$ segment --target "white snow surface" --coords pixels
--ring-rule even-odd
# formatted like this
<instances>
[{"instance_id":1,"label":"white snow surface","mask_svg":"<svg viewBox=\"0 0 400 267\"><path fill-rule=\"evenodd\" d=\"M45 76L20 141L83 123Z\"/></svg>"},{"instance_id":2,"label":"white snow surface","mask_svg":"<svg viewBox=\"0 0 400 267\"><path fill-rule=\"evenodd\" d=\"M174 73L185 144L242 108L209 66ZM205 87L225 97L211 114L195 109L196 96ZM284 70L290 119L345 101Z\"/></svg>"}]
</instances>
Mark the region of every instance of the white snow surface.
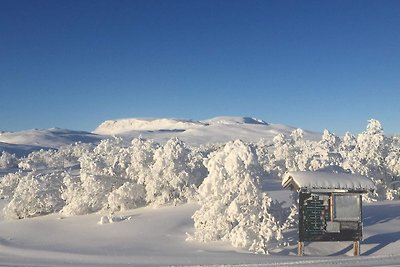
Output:
<instances>
[{"instance_id":1,"label":"white snow surface","mask_svg":"<svg viewBox=\"0 0 400 267\"><path fill-rule=\"evenodd\" d=\"M55 128L49 129L34 129L16 132L0 132L0 142L6 143L4 146L12 144L17 145L22 145L32 147L53 148L57 148L77 142L88 143L95 143L104 138L104 137L91 133L83 131L78 131L65 129Z\"/></svg>"},{"instance_id":2,"label":"white snow surface","mask_svg":"<svg viewBox=\"0 0 400 267\"><path fill-rule=\"evenodd\" d=\"M194 241L187 241L187 233L192 234L194 230L191 215L200 207L196 204L191 203L179 206L154 209L149 207L132 210L112 215L106 214L94 214L64 218L57 214L21 220L0 220L0 266L200 266L293 266L400 266L400 234L399 229L400 221L399 204L395 202L380 202L363 205L364 227L364 240L361 244L361 257L352 257L352 242L314 242L305 244L305 256L301 257L296 256L296 245L297 235L295 229L286 234L290 236L287 246L281 246L271 250L269 255L259 255L250 253L243 249L234 248L227 242L202 243ZM105 216L109 217L114 223L99 224L99 220ZM277 191L272 194L285 195L285 191Z\"/></svg>"},{"instance_id":3,"label":"white snow surface","mask_svg":"<svg viewBox=\"0 0 400 267\"><path fill-rule=\"evenodd\" d=\"M288 172L283 176L282 185L286 186L294 183L296 188L321 189L334 189L357 190L361 190L370 191L375 189L373 182L368 178L363 176L347 173L333 173L325 171L318 171L314 172L308 171L300 171L296 172Z\"/></svg>"}]
</instances>

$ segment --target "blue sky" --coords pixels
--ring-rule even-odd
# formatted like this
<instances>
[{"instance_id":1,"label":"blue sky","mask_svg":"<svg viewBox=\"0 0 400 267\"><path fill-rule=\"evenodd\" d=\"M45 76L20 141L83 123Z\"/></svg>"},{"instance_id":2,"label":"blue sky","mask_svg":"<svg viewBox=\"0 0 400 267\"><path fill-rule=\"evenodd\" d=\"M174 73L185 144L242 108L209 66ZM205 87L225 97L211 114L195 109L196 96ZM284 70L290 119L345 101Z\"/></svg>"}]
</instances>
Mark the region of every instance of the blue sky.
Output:
<instances>
[{"instance_id":1,"label":"blue sky","mask_svg":"<svg viewBox=\"0 0 400 267\"><path fill-rule=\"evenodd\" d=\"M1 95L0 130L15 131L24 129L57 127L92 131L98 124L107 119L134 117L168 117L205 119L220 115L251 116L273 123L281 123L321 132L325 127L338 134L348 131L358 133L364 130L369 118L380 119L386 133L400 133L400 1L353 1L349 0L327 1L163 1L123 1L119 0L101 1L34 1L2 0L0 4L0 89Z\"/></svg>"}]
</instances>

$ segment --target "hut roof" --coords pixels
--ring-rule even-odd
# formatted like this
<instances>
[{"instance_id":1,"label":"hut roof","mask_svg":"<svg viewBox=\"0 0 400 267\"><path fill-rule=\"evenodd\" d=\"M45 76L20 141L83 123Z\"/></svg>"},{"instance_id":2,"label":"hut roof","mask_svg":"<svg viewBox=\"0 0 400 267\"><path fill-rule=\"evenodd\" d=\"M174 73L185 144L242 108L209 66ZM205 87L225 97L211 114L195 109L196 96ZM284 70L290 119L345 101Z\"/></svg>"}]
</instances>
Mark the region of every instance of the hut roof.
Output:
<instances>
[{"instance_id":1,"label":"hut roof","mask_svg":"<svg viewBox=\"0 0 400 267\"><path fill-rule=\"evenodd\" d=\"M371 191L375 189L373 182L368 178L363 176L347 173L333 173L329 172L319 171L313 172L309 171L299 172L288 172L283 176L282 185L285 188L293 188L296 190L300 190L304 189L309 190L321 189L332 190L358 191L365 192Z\"/></svg>"}]
</instances>

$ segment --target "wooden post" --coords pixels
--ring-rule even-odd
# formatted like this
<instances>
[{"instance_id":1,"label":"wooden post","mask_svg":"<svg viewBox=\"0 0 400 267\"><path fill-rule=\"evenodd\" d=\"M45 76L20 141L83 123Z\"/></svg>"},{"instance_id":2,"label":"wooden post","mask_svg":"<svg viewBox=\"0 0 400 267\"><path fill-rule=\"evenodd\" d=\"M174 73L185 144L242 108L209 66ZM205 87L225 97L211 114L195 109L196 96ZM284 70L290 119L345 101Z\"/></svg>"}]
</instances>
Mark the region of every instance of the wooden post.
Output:
<instances>
[{"instance_id":1,"label":"wooden post","mask_svg":"<svg viewBox=\"0 0 400 267\"><path fill-rule=\"evenodd\" d=\"M358 241L354 241L353 244L353 255L355 256L359 256L360 254L360 242Z\"/></svg>"},{"instance_id":2,"label":"wooden post","mask_svg":"<svg viewBox=\"0 0 400 267\"><path fill-rule=\"evenodd\" d=\"M334 217L333 219L334 215L334 207L333 202L334 200L333 193L330 193L330 200L329 202L330 206L329 208L330 212L329 216L330 214L330 221L332 221L333 223Z\"/></svg>"},{"instance_id":3,"label":"wooden post","mask_svg":"<svg viewBox=\"0 0 400 267\"><path fill-rule=\"evenodd\" d=\"M304 252L304 242L300 241L298 241L298 256L303 256Z\"/></svg>"}]
</instances>

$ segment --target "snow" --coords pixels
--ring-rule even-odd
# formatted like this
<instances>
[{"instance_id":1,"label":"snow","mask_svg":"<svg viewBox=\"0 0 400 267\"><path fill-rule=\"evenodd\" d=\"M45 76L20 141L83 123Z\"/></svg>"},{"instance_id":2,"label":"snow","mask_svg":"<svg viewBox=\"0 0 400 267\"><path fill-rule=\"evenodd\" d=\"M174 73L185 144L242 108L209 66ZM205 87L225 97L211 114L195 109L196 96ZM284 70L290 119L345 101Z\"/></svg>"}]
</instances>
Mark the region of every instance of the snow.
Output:
<instances>
[{"instance_id":1,"label":"snow","mask_svg":"<svg viewBox=\"0 0 400 267\"><path fill-rule=\"evenodd\" d=\"M262 120L248 117L235 117L224 116L200 121L185 119L163 118L132 118L112 120L108 120L102 123L91 133L89 132L55 128L47 129L34 129L16 132L0 132L0 151L6 151L23 157L31 152L42 149L57 148L77 142L88 143L96 143L111 136L119 136L128 142L134 138L140 138L152 139L160 143L166 143L170 138L177 137L187 144L197 146L207 144L224 143L238 139L248 142L256 142L262 138L271 141L278 134L283 134L288 137L295 127L278 124L269 124ZM318 140L321 134L309 131L305 131L305 138L311 140Z\"/></svg>"},{"instance_id":2,"label":"snow","mask_svg":"<svg viewBox=\"0 0 400 267\"><path fill-rule=\"evenodd\" d=\"M333 165L342 166L345 162L354 173L364 172L381 184L380 200L385 198L387 181L378 178L399 177L399 150L395 139L384 138L380 124L372 120L365 133L345 141L326 131L323 136L284 125L270 124L258 119L246 117L219 117L201 121L175 119L124 119L104 123L95 130L102 134L57 129L24 131L17 133L2 133L0 140L9 148L51 147L59 150L34 153L19 162L22 169L2 169L0 209L0 265L25 266L158 266L162 265L185 266L286 266L290 265L307 266L399 266L400 258L400 223L399 200L363 204L364 239L361 243L361 257L352 257L352 242L321 242L305 243L305 257L297 257L297 229L291 226L275 230L271 221L257 233L268 231L275 235L281 232L283 236L267 240L269 255L253 253L240 244L252 235L259 228L257 223L271 215L279 224L286 223L286 217L278 216L279 207L292 208L291 192L282 188L280 179L282 172L291 171L284 181L288 182L293 177L300 186L320 188L358 188L369 190L374 187L372 182L364 177L345 174L335 174L335 183L328 179L333 174L324 172L307 173L306 178L296 170L314 170ZM198 228L195 223L215 225L227 215L231 217L226 225L232 228L226 239L204 243L195 238ZM77 141L100 144L96 146L81 145L59 148ZM193 147L185 145L225 143L236 140L223 146ZM30 217L34 211L41 211L32 215L39 217L12 220L10 214L18 213L19 218ZM161 144L141 139L130 140L139 136L154 139ZM266 207L260 217L254 216L262 205ZM393 184L393 199L398 199L399 193ZM110 135L117 135L123 137L101 141ZM146 192L153 192L146 196L149 206L143 207ZM216 217L212 223L208 222L213 211ZM150 206L161 201L162 206ZM65 217L74 214L85 214L80 216ZM257 235L266 239L270 235ZM261 197L263 204L258 204Z\"/></svg>"},{"instance_id":3,"label":"snow","mask_svg":"<svg viewBox=\"0 0 400 267\"><path fill-rule=\"evenodd\" d=\"M97 224L102 217L111 215L94 214L64 218L56 214L40 217L15 221L0 221L0 265L27 266L154 266L166 265L183 266L214 265L257 266L286 266L290 265L307 266L330 266L334 265L345 266L399 266L400 233L398 228L400 221L399 204L392 202L367 203L363 208L364 224L364 239L361 243L361 257L352 257L351 242L320 242L306 243L304 257L296 257L296 231L291 232L288 246L276 248L270 251L270 255L256 255L242 249L234 248L227 242L200 243L195 241L186 241L188 233L194 232L191 216L199 207L196 203L191 203L175 207L153 208L141 208L112 215L115 223Z\"/></svg>"},{"instance_id":4,"label":"snow","mask_svg":"<svg viewBox=\"0 0 400 267\"><path fill-rule=\"evenodd\" d=\"M188 144L196 146L206 144L224 143L238 139L248 142L256 142L262 138L272 141L273 137L281 133L287 136L296 128L278 124L269 124L262 120L248 117L237 117L221 116L201 121L178 119L140 119L136 118L106 121L99 125L94 131L95 134L106 135L116 135L127 139L129 138L142 137L148 139L153 139L158 142L164 143L172 137L176 137ZM316 140L320 138L320 134L313 132L305 131L305 139Z\"/></svg>"},{"instance_id":5,"label":"snow","mask_svg":"<svg viewBox=\"0 0 400 267\"><path fill-rule=\"evenodd\" d=\"M204 124L198 121L180 119L152 118L127 118L129 119L108 120L100 124L94 131L94 133L106 135L111 135L120 134L134 130L139 131L169 130L184 130L190 128L204 126Z\"/></svg>"},{"instance_id":6,"label":"snow","mask_svg":"<svg viewBox=\"0 0 400 267\"><path fill-rule=\"evenodd\" d=\"M323 171L311 172L307 171L299 172L290 172L286 173L283 177L282 184L285 188L292 185L297 189L301 188L316 189L335 189L354 190L371 191L375 189L373 182L369 179L363 176L353 174L345 173L334 173Z\"/></svg>"},{"instance_id":7,"label":"snow","mask_svg":"<svg viewBox=\"0 0 400 267\"><path fill-rule=\"evenodd\" d=\"M16 132L0 132L0 142L11 144L23 145L32 147L49 148L57 148L77 142L88 143L96 143L100 140L104 138L98 135L91 133L83 131L77 131L64 129L54 128L49 129L33 129L24 131Z\"/></svg>"},{"instance_id":8,"label":"snow","mask_svg":"<svg viewBox=\"0 0 400 267\"><path fill-rule=\"evenodd\" d=\"M203 121L203 122L211 125L218 124L255 124L268 125L268 123L262 120L256 118L250 117L244 117L221 116L206 120Z\"/></svg>"}]
</instances>

